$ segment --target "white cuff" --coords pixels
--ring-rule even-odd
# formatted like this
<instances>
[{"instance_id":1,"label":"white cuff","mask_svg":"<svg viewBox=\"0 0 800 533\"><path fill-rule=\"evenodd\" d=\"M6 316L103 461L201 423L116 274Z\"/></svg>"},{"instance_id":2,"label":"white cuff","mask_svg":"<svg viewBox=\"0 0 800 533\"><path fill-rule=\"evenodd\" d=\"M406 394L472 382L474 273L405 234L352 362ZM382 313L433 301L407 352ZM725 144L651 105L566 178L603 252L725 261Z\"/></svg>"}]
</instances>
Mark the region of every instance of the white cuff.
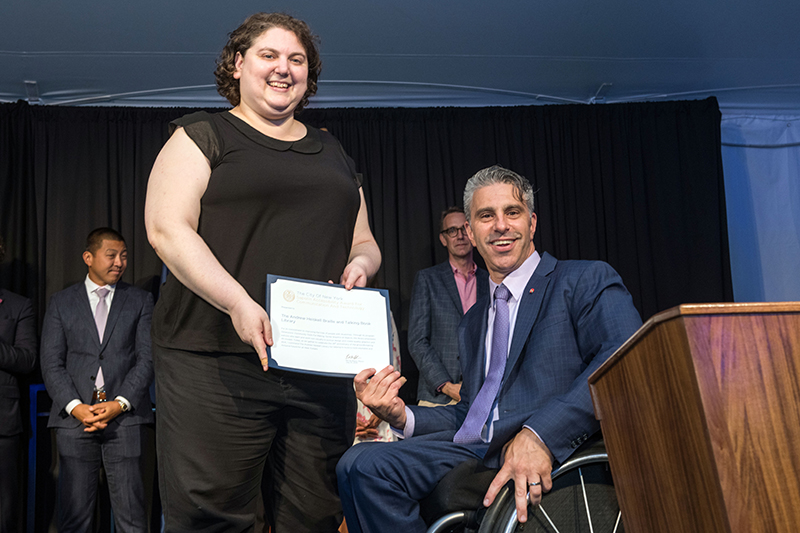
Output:
<instances>
[{"instance_id":1,"label":"white cuff","mask_svg":"<svg viewBox=\"0 0 800 533\"><path fill-rule=\"evenodd\" d=\"M70 415L71 415L74 408L82 403L79 399L75 399L71 401L66 405L65 410L69 416Z\"/></svg>"},{"instance_id":2,"label":"white cuff","mask_svg":"<svg viewBox=\"0 0 800 533\"><path fill-rule=\"evenodd\" d=\"M116 396L113 400L120 401L126 405L127 409L127 411L131 411L132 410L132 406L130 402L125 398L121 396Z\"/></svg>"}]
</instances>

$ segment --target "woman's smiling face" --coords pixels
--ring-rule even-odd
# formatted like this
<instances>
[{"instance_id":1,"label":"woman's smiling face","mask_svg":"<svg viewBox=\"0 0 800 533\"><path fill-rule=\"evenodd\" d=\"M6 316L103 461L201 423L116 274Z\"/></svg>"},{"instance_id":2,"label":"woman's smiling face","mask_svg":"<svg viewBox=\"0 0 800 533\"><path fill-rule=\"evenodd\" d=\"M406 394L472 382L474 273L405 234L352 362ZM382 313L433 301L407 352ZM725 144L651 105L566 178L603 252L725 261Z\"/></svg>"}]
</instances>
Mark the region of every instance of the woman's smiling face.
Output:
<instances>
[{"instance_id":1,"label":"woman's smiling face","mask_svg":"<svg viewBox=\"0 0 800 533\"><path fill-rule=\"evenodd\" d=\"M293 116L294 111L307 91L308 63L305 50L294 33L279 27L272 27L255 39L251 47L245 51L244 55L236 53L234 78L239 79L241 100L239 105L246 114L249 110L269 120L280 120Z\"/></svg>"}]
</instances>

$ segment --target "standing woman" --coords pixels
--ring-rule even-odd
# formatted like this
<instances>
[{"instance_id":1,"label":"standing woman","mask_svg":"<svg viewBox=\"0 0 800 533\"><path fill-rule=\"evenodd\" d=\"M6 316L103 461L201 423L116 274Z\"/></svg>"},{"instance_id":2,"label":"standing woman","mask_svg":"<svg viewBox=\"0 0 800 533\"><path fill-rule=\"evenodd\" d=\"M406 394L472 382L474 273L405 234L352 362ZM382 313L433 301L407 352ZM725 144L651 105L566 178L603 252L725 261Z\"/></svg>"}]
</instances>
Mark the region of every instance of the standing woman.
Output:
<instances>
[{"instance_id":1,"label":"standing woman","mask_svg":"<svg viewBox=\"0 0 800 533\"><path fill-rule=\"evenodd\" d=\"M166 531L253 531L262 474L267 475L265 505L274 532L335 531L341 519L334 466L353 440L355 404L350 380L267 369L266 346L274 344L269 319L264 307L267 273L321 281L337 280L348 288L364 285L380 266L380 253L369 228L360 177L335 137L294 119L316 90L321 65L316 40L305 23L284 14L258 13L248 18L231 36L218 61L215 73L218 90L235 107L228 112L191 114L172 123L174 131L155 162L148 185L145 218L149 240L170 271L153 316L153 349L156 377L159 478Z\"/></svg>"}]
</instances>

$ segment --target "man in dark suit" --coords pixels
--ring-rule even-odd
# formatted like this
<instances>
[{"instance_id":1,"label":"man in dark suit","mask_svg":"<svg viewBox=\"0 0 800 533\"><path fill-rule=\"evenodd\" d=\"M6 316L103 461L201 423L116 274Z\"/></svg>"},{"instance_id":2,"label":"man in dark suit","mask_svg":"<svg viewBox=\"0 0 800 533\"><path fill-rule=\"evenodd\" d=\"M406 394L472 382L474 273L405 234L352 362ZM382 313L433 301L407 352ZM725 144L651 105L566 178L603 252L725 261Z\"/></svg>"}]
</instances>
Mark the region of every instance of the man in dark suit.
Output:
<instances>
[{"instance_id":1,"label":"man in dark suit","mask_svg":"<svg viewBox=\"0 0 800 533\"><path fill-rule=\"evenodd\" d=\"M144 441L144 424L154 422L148 388L153 378L150 331L153 302L150 293L119 281L127 265L127 250L123 237L111 228L99 228L89 234L83 259L89 270L85 280L53 295L45 315L42 334L41 367L46 388L53 401L48 426L55 428L59 455L58 514L61 533L91 531L96 501L100 466L105 469L116 529L122 532L147 532L141 455Z\"/></svg>"},{"instance_id":2,"label":"man in dark suit","mask_svg":"<svg viewBox=\"0 0 800 533\"><path fill-rule=\"evenodd\" d=\"M513 479L519 521L527 521L527 493L535 506L552 485L550 474L554 466L564 461L600 427L593 414L587 379L642 323L619 276L605 262L559 261L547 254L540 257L532 242L537 220L533 208L533 191L526 178L498 166L480 171L468 181L463 199L468 218L468 235L485 260L490 276L490 291L480 297L458 327L463 379L459 404L439 408L407 407L398 396L401 376L391 368L363 370L354 380L359 399L407 437L401 442L378 445L359 444L347 452L337 466L337 477L349 532L379 532L388 525L405 533L427 530L419 514L418 501L428 495L442 477L454 467L467 460L479 460L498 471L485 493L483 504L489 506L505 483Z\"/></svg>"},{"instance_id":3,"label":"man in dark suit","mask_svg":"<svg viewBox=\"0 0 800 533\"><path fill-rule=\"evenodd\" d=\"M441 215L439 239L448 252L448 260L438 265L419 271L415 277L410 303L408 341L410 354L419 369L419 380L417 398L419 405L437 406L460 401L461 371L458 355L457 328L463 316L475 302L478 294L488 291L488 272L477 267L472 257L473 249L466 232L466 220L463 210L457 207L449 207Z\"/></svg>"},{"instance_id":4,"label":"man in dark suit","mask_svg":"<svg viewBox=\"0 0 800 533\"><path fill-rule=\"evenodd\" d=\"M19 469L19 455L22 426L20 411L20 393L17 377L32 371L35 367L37 350L36 324L30 300L0 288L0 533L17 531L17 511L20 499L18 483ZM5 252L4 242L0 237L0 262L2 262Z\"/></svg>"}]
</instances>

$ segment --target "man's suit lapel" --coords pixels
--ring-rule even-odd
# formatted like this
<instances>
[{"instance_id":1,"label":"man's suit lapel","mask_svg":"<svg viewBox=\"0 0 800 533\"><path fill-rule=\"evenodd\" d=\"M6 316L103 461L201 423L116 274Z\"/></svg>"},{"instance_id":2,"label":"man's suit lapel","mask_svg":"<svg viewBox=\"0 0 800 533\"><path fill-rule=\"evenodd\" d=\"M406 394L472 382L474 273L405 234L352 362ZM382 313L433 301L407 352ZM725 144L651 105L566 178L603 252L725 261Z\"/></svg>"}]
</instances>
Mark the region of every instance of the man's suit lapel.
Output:
<instances>
[{"instance_id":1,"label":"man's suit lapel","mask_svg":"<svg viewBox=\"0 0 800 533\"><path fill-rule=\"evenodd\" d=\"M127 299L127 286L120 282L117 284L108 317L102 343L101 350L105 348L111 337L116 324Z\"/></svg>"},{"instance_id":2,"label":"man's suit lapel","mask_svg":"<svg viewBox=\"0 0 800 533\"><path fill-rule=\"evenodd\" d=\"M85 284L82 282L72 286L73 290L71 296L73 303L75 312L74 319L78 328L85 330L88 337L93 339L98 348L100 347L100 341L90 304Z\"/></svg>"},{"instance_id":3,"label":"man's suit lapel","mask_svg":"<svg viewBox=\"0 0 800 533\"><path fill-rule=\"evenodd\" d=\"M449 261L447 261L441 265L444 267L440 269L438 273L445 288L451 300L463 317L463 308L454 276Z\"/></svg>"},{"instance_id":4,"label":"man's suit lapel","mask_svg":"<svg viewBox=\"0 0 800 533\"><path fill-rule=\"evenodd\" d=\"M527 284L519 305L509 354L505 368L503 380L507 378L520 356L541 308L546 291L550 281L549 275L554 270L557 260L548 254L544 253L536 269Z\"/></svg>"},{"instance_id":5,"label":"man's suit lapel","mask_svg":"<svg viewBox=\"0 0 800 533\"><path fill-rule=\"evenodd\" d=\"M4 300L8 299L3 289L0 287L0 319L11 319L5 322L5 330L3 327L3 323L0 322L0 340L8 344L13 344L14 340L14 331L16 320L14 319L14 315L17 311L11 307L10 303Z\"/></svg>"},{"instance_id":6,"label":"man's suit lapel","mask_svg":"<svg viewBox=\"0 0 800 533\"><path fill-rule=\"evenodd\" d=\"M476 276L477 284L476 289L477 295L477 299L480 299L482 295L487 295L489 292L489 279L488 272L482 269L476 269Z\"/></svg>"},{"instance_id":7,"label":"man's suit lapel","mask_svg":"<svg viewBox=\"0 0 800 533\"><path fill-rule=\"evenodd\" d=\"M462 370L469 370L470 376L463 376L464 380L474 384L473 399L482 385L484 379L485 369L485 350L489 304L489 299L479 295L474 307L481 310L481 312L469 316L464 325L466 329L465 335L468 343L465 347L465 354L477 354L477 364L472 365L467 369L462 364Z\"/></svg>"}]
</instances>

